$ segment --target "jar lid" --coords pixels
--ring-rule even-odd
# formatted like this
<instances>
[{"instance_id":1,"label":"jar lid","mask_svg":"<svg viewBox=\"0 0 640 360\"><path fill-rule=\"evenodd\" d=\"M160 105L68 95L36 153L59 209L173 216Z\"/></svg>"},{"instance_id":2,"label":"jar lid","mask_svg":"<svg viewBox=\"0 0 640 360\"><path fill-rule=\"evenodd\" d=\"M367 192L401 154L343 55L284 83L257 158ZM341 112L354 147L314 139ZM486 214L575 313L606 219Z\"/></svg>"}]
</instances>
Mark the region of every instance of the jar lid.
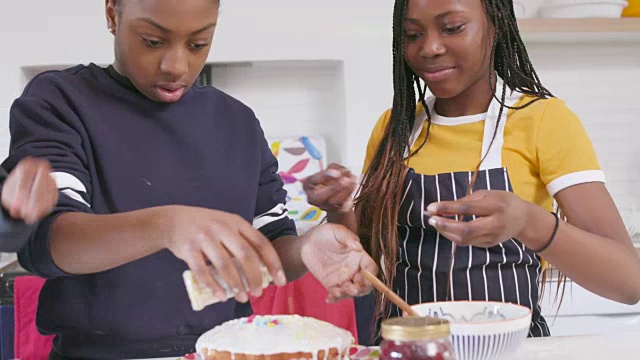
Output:
<instances>
[{"instance_id":1,"label":"jar lid","mask_svg":"<svg viewBox=\"0 0 640 360\"><path fill-rule=\"evenodd\" d=\"M424 340L444 338L450 336L450 326L447 320L430 317L397 317L384 320L381 325L381 335L383 339L395 341L403 341Z\"/></svg>"}]
</instances>

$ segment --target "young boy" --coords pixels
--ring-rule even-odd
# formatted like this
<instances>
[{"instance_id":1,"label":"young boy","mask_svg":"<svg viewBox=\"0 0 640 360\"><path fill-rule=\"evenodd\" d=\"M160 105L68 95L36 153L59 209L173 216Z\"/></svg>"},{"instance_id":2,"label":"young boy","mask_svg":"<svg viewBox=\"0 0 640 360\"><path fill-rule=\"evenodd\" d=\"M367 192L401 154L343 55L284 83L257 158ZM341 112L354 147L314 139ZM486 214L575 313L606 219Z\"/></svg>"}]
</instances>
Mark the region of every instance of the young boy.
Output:
<instances>
[{"instance_id":1,"label":"young boy","mask_svg":"<svg viewBox=\"0 0 640 360\"><path fill-rule=\"evenodd\" d=\"M271 153L258 120L248 106L212 87L192 87L207 58L218 18L219 0L110 0L106 2L108 28L115 38L115 62L106 69L93 64L41 74L31 81L20 98L16 100L11 111L12 153L4 164L11 169L24 156L37 156L50 160L61 196L55 211L42 221L19 257L24 267L48 279L41 292L36 322L43 334L55 334L51 359L79 358L112 359L180 356L194 351L195 340L204 332L247 311L232 300L218 303L198 312L192 311L181 275L189 267L200 282L211 287L220 300L227 297L206 268L210 262L234 292L236 301L247 302L248 294L261 295L261 262L265 265L279 286L309 271L327 287L330 301L369 292L369 287L359 274L362 268L377 272L375 262L364 252L356 235L339 225L321 226L298 239L293 222L286 216L285 197L275 158ZM241 279L243 274L248 283L248 292Z\"/></svg>"}]
</instances>

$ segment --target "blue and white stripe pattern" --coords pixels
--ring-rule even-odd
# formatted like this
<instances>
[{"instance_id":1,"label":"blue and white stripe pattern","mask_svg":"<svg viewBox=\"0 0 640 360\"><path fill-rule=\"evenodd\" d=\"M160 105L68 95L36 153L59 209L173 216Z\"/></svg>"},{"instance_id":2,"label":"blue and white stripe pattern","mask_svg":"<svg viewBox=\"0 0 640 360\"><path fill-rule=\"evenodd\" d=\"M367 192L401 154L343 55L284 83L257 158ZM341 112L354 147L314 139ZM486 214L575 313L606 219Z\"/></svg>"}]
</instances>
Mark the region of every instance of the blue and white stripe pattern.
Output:
<instances>
[{"instance_id":1,"label":"blue and white stripe pattern","mask_svg":"<svg viewBox=\"0 0 640 360\"><path fill-rule=\"evenodd\" d=\"M400 242L399 261L396 266L396 277L394 281L394 289L410 304L441 301L477 300L507 302L529 307L533 312L531 328L528 335L533 337L550 336L550 331L538 305L539 291L539 279L542 270L539 256L515 239L507 239L504 243L490 248L470 247L459 247L452 260L452 243L430 226L422 226L426 221L422 208L432 202L458 199L465 196L470 172L458 172L446 174L430 175L419 174L410 169L405 181L406 190L400 209L398 230ZM506 167L480 171L473 190L486 189L510 191L511 187ZM394 307L393 315L401 316L400 310ZM449 275L449 264L453 260L453 273ZM446 294L448 281L451 294ZM471 221L473 217L467 217L462 221Z\"/></svg>"},{"instance_id":2,"label":"blue and white stripe pattern","mask_svg":"<svg viewBox=\"0 0 640 360\"><path fill-rule=\"evenodd\" d=\"M509 359L509 356L515 354L522 343L522 340L527 337L528 329L523 330L501 333L490 335L452 335L451 339L456 355L456 360L482 360Z\"/></svg>"}]
</instances>

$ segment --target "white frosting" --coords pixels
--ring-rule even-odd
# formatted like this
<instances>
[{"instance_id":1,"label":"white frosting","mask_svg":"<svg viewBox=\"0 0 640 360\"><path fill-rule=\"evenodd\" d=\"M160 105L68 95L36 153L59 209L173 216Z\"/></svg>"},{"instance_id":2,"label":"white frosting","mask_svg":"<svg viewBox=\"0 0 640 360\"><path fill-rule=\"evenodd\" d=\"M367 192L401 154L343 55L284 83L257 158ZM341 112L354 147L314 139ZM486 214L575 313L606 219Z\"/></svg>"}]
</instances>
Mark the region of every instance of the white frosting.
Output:
<instances>
[{"instance_id":1,"label":"white frosting","mask_svg":"<svg viewBox=\"0 0 640 360\"><path fill-rule=\"evenodd\" d=\"M275 316L260 316L233 320L225 323L203 334L196 343L196 348L199 353L204 349L227 352L234 354L263 355L286 353L311 353L314 359L320 350L325 350L325 358L331 348L335 348L340 352L350 347L355 342L350 332L323 321L312 318L295 315L277 315Z\"/></svg>"}]
</instances>

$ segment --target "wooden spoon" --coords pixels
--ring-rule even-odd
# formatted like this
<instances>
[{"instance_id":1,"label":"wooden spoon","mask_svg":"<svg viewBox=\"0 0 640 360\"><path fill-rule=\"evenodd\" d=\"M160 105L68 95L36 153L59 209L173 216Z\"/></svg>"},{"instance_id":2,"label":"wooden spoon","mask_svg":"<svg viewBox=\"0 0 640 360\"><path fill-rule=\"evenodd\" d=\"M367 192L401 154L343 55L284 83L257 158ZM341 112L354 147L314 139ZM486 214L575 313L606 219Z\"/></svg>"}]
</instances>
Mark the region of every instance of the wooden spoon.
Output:
<instances>
[{"instance_id":1,"label":"wooden spoon","mask_svg":"<svg viewBox=\"0 0 640 360\"><path fill-rule=\"evenodd\" d=\"M393 303L401 309L405 313L409 316L414 317L420 317L420 315L413 310L410 305L401 298L390 289L373 274L367 270L362 270L361 272L362 276L370 282L371 282L374 287L385 295Z\"/></svg>"}]
</instances>

